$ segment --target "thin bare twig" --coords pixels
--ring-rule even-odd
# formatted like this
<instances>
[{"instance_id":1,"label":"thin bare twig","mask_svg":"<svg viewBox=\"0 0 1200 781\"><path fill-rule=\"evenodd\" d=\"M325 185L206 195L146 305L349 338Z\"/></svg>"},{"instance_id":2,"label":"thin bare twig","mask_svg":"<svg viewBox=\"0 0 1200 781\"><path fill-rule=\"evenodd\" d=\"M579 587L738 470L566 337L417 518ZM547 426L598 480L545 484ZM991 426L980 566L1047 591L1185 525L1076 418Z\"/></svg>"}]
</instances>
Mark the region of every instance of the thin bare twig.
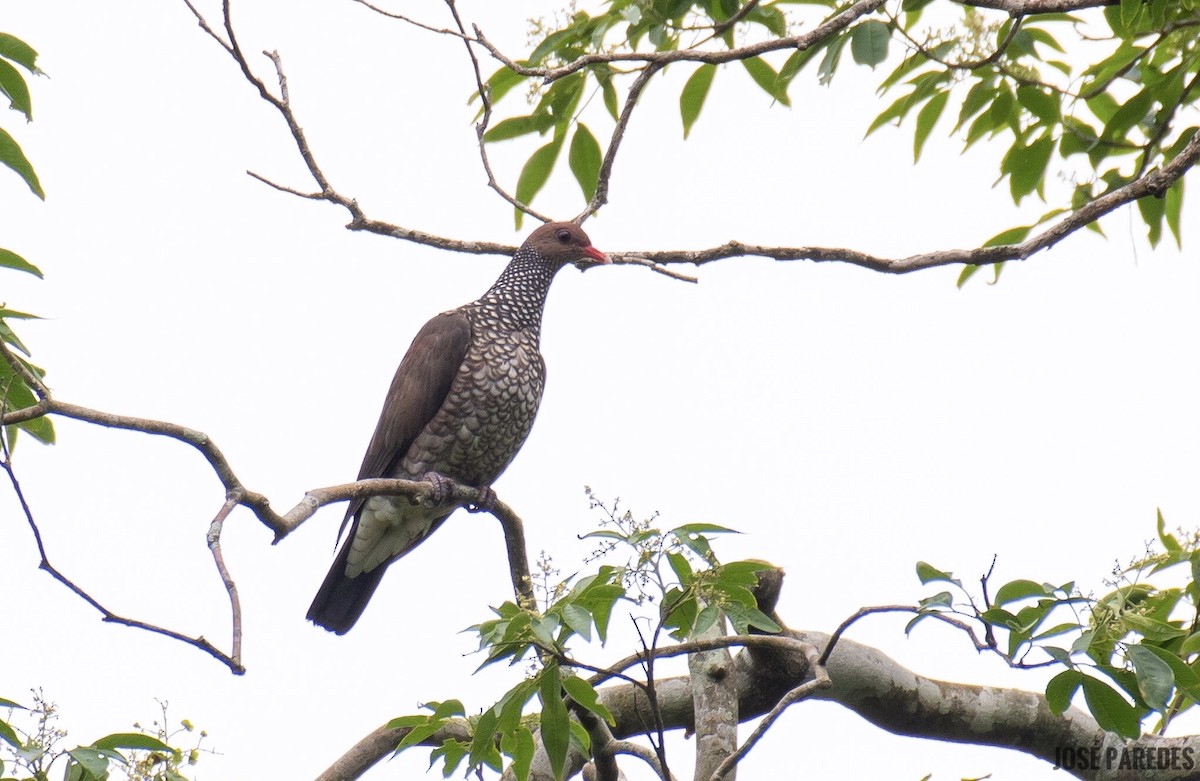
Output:
<instances>
[{"instance_id":1,"label":"thin bare twig","mask_svg":"<svg viewBox=\"0 0 1200 781\"><path fill-rule=\"evenodd\" d=\"M596 781L616 781L621 777L616 761L616 755L623 754L636 757L648 765L662 781L675 781L674 776L663 770L658 757L654 751L634 742L615 739L607 723L586 709L576 706L573 711L591 739L591 749Z\"/></svg>"},{"instance_id":2,"label":"thin bare twig","mask_svg":"<svg viewBox=\"0 0 1200 781\"><path fill-rule=\"evenodd\" d=\"M470 40L461 30L461 24L459 31L453 30L446 28L438 28L433 26L416 20L410 17L383 9L374 5L366 0L352 0L363 6L383 16L403 22L413 26L433 33L455 37L463 38L465 40Z\"/></svg>"},{"instance_id":3,"label":"thin bare twig","mask_svg":"<svg viewBox=\"0 0 1200 781\"><path fill-rule=\"evenodd\" d=\"M665 743L665 727L654 678L654 665L656 657L658 628L656 629L654 642L648 644L635 618L631 620L643 649L634 663L642 665L645 682L644 692L651 709L653 724L647 725L643 716L642 721L646 737L649 741L658 759L660 767L665 774L670 772L666 758Z\"/></svg>"},{"instance_id":4,"label":"thin bare twig","mask_svg":"<svg viewBox=\"0 0 1200 781\"><path fill-rule=\"evenodd\" d=\"M460 17L454 0L445 0L464 42L472 68L474 77L482 107L482 114L475 126L477 141L481 162L488 179L488 186L496 192L506 201L522 212L543 222L550 222L550 218L532 209L529 205L522 202L501 187L493 172L486 148L485 134L490 123L492 108L489 90L484 82L478 61L472 47L472 39L466 35L465 27Z\"/></svg>"},{"instance_id":5,"label":"thin bare twig","mask_svg":"<svg viewBox=\"0 0 1200 781\"><path fill-rule=\"evenodd\" d=\"M237 497L228 497L211 523L207 534L206 539L216 567L227 592L230 601L232 630L230 658L240 665L243 633L242 612L236 584L225 563L220 543L220 539L225 519L238 504Z\"/></svg>"},{"instance_id":6,"label":"thin bare twig","mask_svg":"<svg viewBox=\"0 0 1200 781\"><path fill-rule=\"evenodd\" d=\"M608 148L600 166L595 192L584 210L573 219L580 225L608 201L608 193L612 170L616 156L637 101L652 77L661 69L661 65L651 63L644 68L631 85L621 112L615 124Z\"/></svg>"},{"instance_id":7,"label":"thin bare twig","mask_svg":"<svg viewBox=\"0 0 1200 781\"><path fill-rule=\"evenodd\" d=\"M651 767L658 777L666 781L676 781L676 777L668 771L664 771L659 761L656 753L642 745L629 741L622 740L613 742L609 747L613 754L624 754L636 757Z\"/></svg>"},{"instance_id":8,"label":"thin bare twig","mask_svg":"<svg viewBox=\"0 0 1200 781\"><path fill-rule=\"evenodd\" d=\"M103 621L139 629L170 638L195 647L226 665L235 674L240 675L246 672L238 658L224 653L202 636L190 636L164 627L119 615L106 607L54 566L49 559L40 530L14 471L5 446L4 456L0 461L0 468L6 473L33 537L40 557L39 567L100 613Z\"/></svg>"},{"instance_id":9,"label":"thin bare twig","mask_svg":"<svg viewBox=\"0 0 1200 781\"><path fill-rule=\"evenodd\" d=\"M729 635L724 637L690 641L654 650L654 658L659 659L671 658L692 653L731 647L763 648L792 651L796 650L800 641L785 635ZM644 663L646 657L643 651L616 661L600 672L588 678L588 682L594 687L616 676L616 672Z\"/></svg>"},{"instance_id":10,"label":"thin bare twig","mask_svg":"<svg viewBox=\"0 0 1200 781\"><path fill-rule=\"evenodd\" d=\"M759 5L759 0L750 0L726 20L717 24L713 28L712 37L718 37L738 23Z\"/></svg>"}]
</instances>

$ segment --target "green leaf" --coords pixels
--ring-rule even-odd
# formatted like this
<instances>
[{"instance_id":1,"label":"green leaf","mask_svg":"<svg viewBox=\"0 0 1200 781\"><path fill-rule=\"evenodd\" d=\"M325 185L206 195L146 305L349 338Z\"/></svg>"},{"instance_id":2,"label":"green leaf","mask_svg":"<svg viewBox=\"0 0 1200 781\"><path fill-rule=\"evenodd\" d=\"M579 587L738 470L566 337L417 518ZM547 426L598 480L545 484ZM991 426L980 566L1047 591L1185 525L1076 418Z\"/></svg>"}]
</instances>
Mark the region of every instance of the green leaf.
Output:
<instances>
[{"instance_id":1,"label":"green leaf","mask_svg":"<svg viewBox=\"0 0 1200 781\"><path fill-rule=\"evenodd\" d=\"M994 626L1007 629L1013 631L1019 631L1021 623L1014 614L1001 608L991 608L980 613L980 618L984 621Z\"/></svg>"},{"instance_id":2,"label":"green leaf","mask_svg":"<svg viewBox=\"0 0 1200 781\"><path fill-rule=\"evenodd\" d=\"M582 122L577 125L568 153L569 165L580 187L585 199L590 202L596 191L602 159L600 147L596 139L587 127Z\"/></svg>"},{"instance_id":3,"label":"green leaf","mask_svg":"<svg viewBox=\"0 0 1200 781\"><path fill-rule=\"evenodd\" d=\"M1144 650L1148 651L1170 667L1176 688L1195 702L1200 702L1200 675L1188 664L1179 657L1164 649L1151 645L1140 645Z\"/></svg>"},{"instance_id":4,"label":"green leaf","mask_svg":"<svg viewBox=\"0 0 1200 781\"><path fill-rule=\"evenodd\" d=\"M1188 636L1182 643L1179 650L1180 655L1185 658L1200 651L1200 631Z\"/></svg>"},{"instance_id":5,"label":"green leaf","mask_svg":"<svg viewBox=\"0 0 1200 781\"><path fill-rule=\"evenodd\" d=\"M1155 96L1151 88L1147 87L1121 105L1107 121L1101 133L1101 137L1111 142L1121 144L1129 141L1128 136L1131 129L1146 119L1155 101Z\"/></svg>"},{"instance_id":6,"label":"green leaf","mask_svg":"<svg viewBox=\"0 0 1200 781\"><path fill-rule=\"evenodd\" d=\"M1174 676L1170 666L1145 647L1139 644L1127 646L1126 653L1133 664L1139 691L1146 703L1159 712L1165 711L1168 701L1175 686Z\"/></svg>"},{"instance_id":7,"label":"green leaf","mask_svg":"<svg viewBox=\"0 0 1200 781\"><path fill-rule=\"evenodd\" d=\"M1058 123L1061 117L1061 108L1059 98L1042 90L1042 88L1030 85L1022 85L1017 88L1016 93L1018 103L1033 115L1039 119L1042 124L1051 125Z\"/></svg>"},{"instance_id":8,"label":"green leaf","mask_svg":"<svg viewBox=\"0 0 1200 781\"><path fill-rule=\"evenodd\" d=\"M155 737L141 733L114 733L99 739L92 743L91 747L104 750L122 749L171 752L173 748Z\"/></svg>"},{"instance_id":9,"label":"green leaf","mask_svg":"<svg viewBox=\"0 0 1200 781\"><path fill-rule=\"evenodd\" d=\"M1099 726L1103 729L1129 739L1136 739L1140 734L1140 727L1136 709L1108 684L1089 676L1083 676L1081 683L1088 708Z\"/></svg>"},{"instance_id":10,"label":"green leaf","mask_svg":"<svg viewBox=\"0 0 1200 781\"><path fill-rule=\"evenodd\" d=\"M36 63L37 53L30 46L14 36L4 33L0 33L0 56L13 61L24 67L32 74L38 74Z\"/></svg>"},{"instance_id":11,"label":"green leaf","mask_svg":"<svg viewBox=\"0 0 1200 781\"><path fill-rule=\"evenodd\" d=\"M1034 226L1019 226L1000 232L983 243L983 247L1001 246L1022 243L1031 231Z\"/></svg>"},{"instance_id":12,"label":"green leaf","mask_svg":"<svg viewBox=\"0 0 1200 781\"><path fill-rule=\"evenodd\" d=\"M737 634L747 634L751 626L768 633L776 633L781 632L782 628L768 616L756 608L734 603L724 605L724 612Z\"/></svg>"},{"instance_id":13,"label":"green leaf","mask_svg":"<svg viewBox=\"0 0 1200 781\"><path fill-rule=\"evenodd\" d=\"M712 83L716 70L716 66L711 64L701 64L689 78L685 84L680 95L679 103L682 122L684 139L688 138L691 128L699 116Z\"/></svg>"},{"instance_id":14,"label":"green leaf","mask_svg":"<svg viewBox=\"0 0 1200 781\"><path fill-rule=\"evenodd\" d=\"M591 752L591 737L581 724L575 720L569 720L568 724L570 732L570 741L573 748L580 754L584 756L590 756Z\"/></svg>"},{"instance_id":15,"label":"green leaf","mask_svg":"<svg viewBox=\"0 0 1200 781\"><path fill-rule=\"evenodd\" d=\"M823 87L830 84L839 62L843 50L850 36L842 35L834 40L829 44L818 68L818 81Z\"/></svg>"},{"instance_id":16,"label":"green leaf","mask_svg":"<svg viewBox=\"0 0 1200 781\"><path fill-rule=\"evenodd\" d=\"M1009 175L1010 191L1015 203L1019 203L1022 198L1036 190L1040 192L1044 178L1045 171L1054 147L1054 141L1048 132L1043 134L1031 144L1024 146L1019 140L1015 142L1001 162L1001 172Z\"/></svg>"},{"instance_id":17,"label":"green leaf","mask_svg":"<svg viewBox=\"0 0 1200 781\"><path fill-rule=\"evenodd\" d=\"M8 743L15 748L19 749L23 746L19 737L13 728L6 722L0 719L0 739Z\"/></svg>"},{"instance_id":18,"label":"green leaf","mask_svg":"<svg viewBox=\"0 0 1200 781\"><path fill-rule=\"evenodd\" d=\"M1139 212L1148 230L1148 239L1152 247L1156 247L1162 237L1163 220L1165 215L1165 199L1152 195L1140 198L1136 202Z\"/></svg>"},{"instance_id":19,"label":"green leaf","mask_svg":"<svg viewBox=\"0 0 1200 781\"><path fill-rule=\"evenodd\" d=\"M956 287L961 289L965 284L982 266L977 265L965 265L956 281ZM987 284L995 284L999 279L1002 270L1004 266L1004 261L993 263L994 279Z\"/></svg>"},{"instance_id":20,"label":"green leaf","mask_svg":"<svg viewBox=\"0 0 1200 781\"><path fill-rule=\"evenodd\" d=\"M410 747L419 744L439 730L450 717L464 715L462 704L457 700L448 700L444 702L431 702L422 706L432 711L429 715L414 715L398 717L389 721L387 725L388 729L408 729L409 731L402 739L395 750L397 754Z\"/></svg>"},{"instance_id":21,"label":"green leaf","mask_svg":"<svg viewBox=\"0 0 1200 781\"><path fill-rule=\"evenodd\" d=\"M682 639L690 635L695 624L699 609L695 596L684 592L673 586L667 593L663 605L665 614L662 620L665 628L671 630L670 634L677 639Z\"/></svg>"},{"instance_id":22,"label":"green leaf","mask_svg":"<svg viewBox=\"0 0 1200 781\"><path fill-rule=\"evenodd\" d=\"M7 166L21 176L33 193L44 200L45 196L37 176L28 160L15 140L4 130L0 128L0 162Z\"/></svg>"},{"instance_id":23,"label":"green leaf","mask_svg":"<svg viewBox=\"0 0 1200 781\"><path fill-rule=\"evenodd\" d=\"M996 593L994 605L999 606L1030 597L1041 597L1046 596L1046 591L1042 584L1027 580L1015 580L1003 585Z\"/></svg>"},{"instance_id":24,"label":"green leaf","mask_svg":"<svg viewBox=\"0 0 1200 781\"><path fill-rule=\"evenodd\" d=\"M594 72L601 87L603 103L609 114L614 120L618 119L619 113L617 95L611 72L607 70L602 72L598 70Z\"/></svg>"},{"instance_id":25,"label":"green leaf","mask_svg":"<svg viewBox=\"0 0 1200 781\"><path fill-rule=\"evenodd\" d=\"M741 534L741 532L735 529L717 524L707 523L689 523L670 529L668 533L676 536L682 541L684 537L699 534Z\"/></svg>"},{"instance_id":26,"label":"green leaf","mask_svg":"<svg viewBox=\"0 0 1200 781\"><path fill-rule=\"evenodd\" d=\"M431 767L439 757L443 762L443 778L450 777L468 754L470 745L454 739L445 739L441 745L433 749L430 754L430 763Z\"/></svg>"},{"instance_id":27,"label":"green leaf","mask_svg":"<svg viewBox=\"0 0 1200 781\"><path fill-rule=\"evenodd\" d=\"M510 69L506 66L501 66L485 83L491 104L494 105L498 102L514 87L527 78ZM469 104L479 99L479 91L471 95L468 101ZM481 106L475 117L477 121L483 114L485 109ZM522 61L517 63L521 65L528 64Z\"/></svg>"},{"instance_id":28,"label":"green leaf","mask_svg":"<svg viewBox=\"0 0 1200 781\"><path fill-rule=\"evenodd\" d=\"M592 617L589 611L577 604L564 604L561 609L564 623L585 640L590 642L591 638Z\"/></svg>"},{"instance_id":29,"label":"green leaf","mask_svg":"<svg viewBox=\"0 0 1200 781\"><path fill-rule=\"evenodd\" d=\"M889 123L894 120L899 120L903 118L911 108L913 104L912 95L910 94L899 98L895 101L872 121L864 135L864 138L870 135L884 125Z\"/></svg>"},{"instance_id":30,"label":"green leaf","mask_svg":"<svg viewBox=\"0 0 1200 781\"><path fill-rule=\"evenodd\" d=\"M971 87L963 101L953 132L957 132L968 120L982 110L992 99L994 92L994 83L989 80L982 80Z\"/></svg>"},{"instance_id":31,"label":"green leaf","mask_svg":"<svg viewBox=\"0 0 1200 781\"><path fill-rule=\"evenodd\" d=\"M854 27L850 34L852 56L857 63L869 66L873 68L886 60L891 34L886 23L876 20L868 20Z\"/></svg>"},{"instance_id":32,"label":"green leaf","mask_svg":"<svg viewBox=\"0 0 1200 781\"><path fill-rule=\"evenodd\" d=\"M591 712L612 726L616 725L615 719L609 710L599 701L598 694L593 686L585 680L573 675L561 678L562 687L574 702Z\"/></svg>"},{"instance_id":33,"label":"green leaf","mask_svg":"<svg viewBox=\"0 0 1200 781\"><path fill-rule=\"evenodd\" d=\"M779 72L779 81L786 85L808 64L818 52L825 47L821 44L817 44L803 49L799 49L793 52L784 63Z\"/></svg>"},{"instance_id":34,"label":"green leaf","mask_svg":"<svg viewBox=\"0 0 1200 781\"><path fill-rule=\"evenodd\" d=\"M495 729L499 732L506 735L512 735L522 722L522 713L526 705L537 692L538 681L532 677L523 680L505 693L492 709L497 715Z\"/></svg>"},{"instance_id":35,"label":"green leaf","mask_svg":"<svg viewBox=\"0 0 1200 781\"><path fill-rule=\"evenodd\" d=\"M15 253L5 249L0 249L0 267L10 268L16 270L32 274L40 278L44 277L42 273L36 266L29 263L23 258Z\"/></svg>"},{"instance_id":36,"label":"green leaf","mask_svg":"<svg viewBox=\"0 0 1200 781\"><path fill-rule=\"evenodd\" d=\"M949 94L945 91L939 91L928 101L918 114L916 124L916 128L914 136L914 163L918 161L924 144L929 134L940 117L945 107Z\"/></svg>"},{"instance_id":37,"label":"green leaf","mask_svg":"<svg viewBox=\"0 0 1200 781\"><path fill-rule=\"evenodd\" d=\"M776 71L764 60L760 57L753 57L740 61L754 81L775 100L785 106L790 106L790 101L786 89L781 87Z\"/></svg>"},{"instance_id":38,"label":"green leaf","mask_svg":"<svg viewBox=\"0 0 1200 781\"><path fill-rule=\"evenodd\" d=\"M694 575L691 566L683 554L675 552L667 552L668 561L678 580L681 585L686 586L692 582Z\"/></svg>"},{"instance_id":39,"label":"green leaf","mask_svg":"<svg viewBox=\"0 0 1200 781\"><path fill-rule=\"evenodd\" d=\"M0 89L10 100L10 107L24 114L27 120L32 120L32 113L30 93L23 77L17 69L4 60L0 58Z\"/></svg>"},{"instance_id":40,"label":"green leaf","mask_svg":"<svg viewBox=\"0 0 1200 781\"><path fill-rule=\"evenodd\" d=\"M1065 51L1063 47L1050 33L1043 29L1035 27L1031 25L1027 25L1023 28L1023 32L1033 41L1043 44L1057 52L1064 53ZM1045 17L1039 17L1039 21L1043 22L1048 21Z\"/></svg>"},{"instance_id":41,"label":"green leaf","mask_svg":"<svg viewBox=\"0 0 1200 781\"><path fill-rule=\"evenodd\" d=\"M758 573L772 568L769 563L759 560L744 560L723 564L716 568L718 574L717 583L723 586L735 585L753 588L760 582Z\"/></svg>"},{"instance_id":42,"label":"green leaf","mask_svg":"<svg viewBox=\"0 0 1200 781\"><path fill-rule=\"evenodd\" d=\"M529 56L529 61L535 64L540 63L547 55L556 50L559 45L565 41L569 41L575 37L575 31L569 28L563 30L559 30L549 34L542 40Z\"/></svg>"},{"instance_id":43,"label":"green leaf","mask_svg":"<svg viewBox=\"0 0 1200 781\"><path fill-rule=\"evenodd\" d=\"M535 751L535 742L531 732L528 728L520 727L516 734L516 748L511 752L513 773L518 781L527 781Z\"/></svg>"},{"instance_id":44,"label":"green leaf","mask_svg":"<svg viewBox=\"0 0 1200 781\"><path fill-rule=\"evenodd\" d=\"M924 55L918 52L914 52L904 58L902 62L884 79L880 82L877 92L882 93L892 87L914 71L928 64L930 60Z\"/></svg>"},{"instance_id":45,"label":"green leaf","mask_svg":"<svg viewBox=\"0 0 1200 781\"><path fill-rule=\"evenodd\" d=\"M1185 630L1168 623L1131 612L1121 614L1120 620L1122 624L1132 630L1141 634L1148 640L1158 642L1186 636L1190 634Z\"/></svg>"},{"instance_id":46,"label":"green leaf","mask_svg":"<svg viewBox=\"0 0 1200 781\"><path fill-rule=\"evenodd\" d=\"M77 776L84 779L95 779L95 781L101 781L106 778L109 762L114 759L125 765L125 759L117 752L84 747L79 747L67 752L75 765L82 773ZM70 775L70 763L68 769L68 778Z\"/></svg>"},{"instance_id":47,"label":"green leaf","mask_svg":"<svg viewBox=\"0 0 1200 781\"><path fill-rule=\"evenodd\" d=\"M558 665L551 663L542 670L540 677L539 690L542 706L539 723L541 740L549 759L554 778L562 780L570 738L569 718L567 710L562 698L562 687Z\"/></svg>"},{"instance_id":48,"label":"green leaf","mask_svg":"<svg viewBox=\"0 0 1200 781\"><path fill-rule=\"evenodd\" d=\"M558 137L534 152L524 165L518 179L515 196L517 200L528 206L534 197L542 188L548 179L562 147L562 138ZM520 228L524 214L520 209L514 209L516 226Z\"/></svg>"},{"instance_id":49,"label":"green leaf","mask_svg":"<svg viewBox=\"0 0 1200 781\"><path fill-rule=\"evenodd\" d=\"M934 615L938 614L939 611L923 611L918 614L906 624L904 631L906 636L909 635L918 623Z\"/></svg>"},{"instance_id":50,"label":"green leaf","mask_svg":"<svg viewBox=\"0 0 1200 781\"><path fill-rule=\"evenodd\" d=\"M485 764L494 767L500 764L495 743L495 735L497 716L494 707L482 712L473 725L473 731L468 758L471 767L479 767Z\"/></svg>"},{"instance_id":51,"label":"green leaf","mask_svg":"<svg viewBox=\"0 0 1200 781\"><path fill-rule=\"evenodd\" d=\"M950 582L961 587L961 582L952 576L952 573L942 571L923 561L919 561L916 565L916 573L918 577L923 585L931 582L940 581Z\"/></svg>"},{"instance_id":52,"label":"green leaf","mask_svg":"<svg viewBox=\"0 0 1200 781\"><path fill-rule=\"evenodd\" d=\"M610 584L587 590L587 594L579 599L579 603L591 612L593 621L602 644L606 641L607 629L612 610L617 600L625 595L624 589L620 585Z\"/></svg>"},{"instance_id":53,"label":"green leaf","mask_svg":"<svg viewBox=\"0 0 1200 781\"><path fill-rule=\"evenodd\" d=\"M1143 11L1143 4L1142 0L1120 0L1119 5L1119 13L1120 23L1125 31L1131 31L1135 29Z\"/></svg>"},{"instance_id":54,"label":"green leaf","mask_svg":"<svg viewBox=\"0 0 1200 781\"><path fill-rule=\"evenodd\" d=\"M919 607L923 609L929 608L940 607L950 608L953 602L953 598L951 593L947 591L943 591L934 595L923 598L919 601Z\"/></svg>"},{"instance_id":55,"label":"green leaf","mask_svg":"<svg viewBox=\"0 0 1200 781\"><path fill-rule=\"evenodd\" d=\"M716 624L721 614L720 608L713 604L707 604L698 614L693 632L695 636L701 636Z\"/></svg>"},{"instance_id":56,"label":"green leaf","mask_svg":"<svg viewBox=\"0 0 1200 781\"><path fill-rule=\"evenodd\" d=\"M1062 648L1054 646L1040 646L1043 651L1055 661L1065 665L1071 665L1070 652Z\"/></svg>"},{"instance_id":57,"label":"green leaf","mask_svg":"<svg viewBox=\"0 0 1200 781\"><path fill-rule=\"evenodd\" d=\"M759 24L765 27L774 35L781 38L787 35L787 18L781 10L771 5L759 5L752 8L744 17L745 21Z\"/></svg>"},{"instance_id":58,"label":"green leaf","mask_svg":"<svg viewBox=\"0 0 1200 781\"><path fill-rule=\"evenodd\" d=\"M1076 670L1066 670L1053 677L1047 684L1045 691L1045 696L1050 710L1056 715L1062 715L1070 705L1072 698L1082 683L1083 674Z\"/></svg>"},{"instance_id":59,"label":"green leaf","mask_svg":"<svg viewBox=\"0 0 1200 781\"><path fill-rule=\"evenodd\" d=\"M533 133L543 133L555 125L554 117L545 111L533 115L514 117L503 120L488 130L484 135L485 142L491 143L510 139Z\"/></svg>"},{"instance_id":60,"label":"green leaf","mask_svg":"<svg viewBox=\"0 0 1200 781\"><path fill-rule=\"evenodd\" d=\"M1039 633L1032 638L1034 640L1040 640L1080 630L1080 625L1077 623L1061 623Z\"/></svg>"},{"instance_id":61,"label":"green leaf","mask_svg":"<svg viewBox=\"0 0 1200 781\"><path fill-rule=\"evenodd\" d=\"M5 361L0 361L0 402L6 410L15 410L33 406L37 401L33 392L25 382L17 376L10 365ZM44 444L52 444L56 441L53 426L48 417L43 416L16 424L16 429L7 426L8 435L10 443L14 442L17 429L26 432ZM26 367L37 376L43 376L43 372L31 363L24 362ZM0 326L4 325L0 320Z\"/></svg>"},{"instance_id":62,"label":"green leaf","mask_svg":"<svg viewBox=\"0 0 1200 781\"><path fill-rule=\"evenodd\" d=\"M1168 226L1177 243L1177 248L1182 249L1181 222L1181 213L1183 198L1184 179L1180 179L1167 189L1165 196L1165 215Z\"/></svg>"}]
</instances>

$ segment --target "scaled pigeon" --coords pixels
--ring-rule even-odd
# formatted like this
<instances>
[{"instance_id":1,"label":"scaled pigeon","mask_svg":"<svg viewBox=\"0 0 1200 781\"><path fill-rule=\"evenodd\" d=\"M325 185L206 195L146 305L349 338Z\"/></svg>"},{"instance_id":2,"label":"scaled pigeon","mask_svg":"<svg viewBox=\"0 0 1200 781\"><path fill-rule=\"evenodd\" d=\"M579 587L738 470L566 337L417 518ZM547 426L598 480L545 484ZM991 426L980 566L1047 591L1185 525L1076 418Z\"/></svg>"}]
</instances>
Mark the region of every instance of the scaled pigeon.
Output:
<instances>
[{"instance_id":1,"label":"scaled pigeon","mask_svg":"<svg viewBox=\"0 0 1200 781\"><path fill-rule=\"evenodd\" d=\"M609 262L578 226L571 223L547 223L534 230L490 289L478 300L434 317L418 332L395 374L357 479L382 477L432 481L437 495L444 495L448 479L486 490L508 466L530 432L543 391L546 369L538 345L545 298L555 273L567 263L585 266ZM341 528L352 521L349 533L306 615L313 622L340 635L346 633L360 617L387 567L425 540L456 508L450 501L414 505L408 498L378 496L351 501Z\"/></svg>"}]
</instances>

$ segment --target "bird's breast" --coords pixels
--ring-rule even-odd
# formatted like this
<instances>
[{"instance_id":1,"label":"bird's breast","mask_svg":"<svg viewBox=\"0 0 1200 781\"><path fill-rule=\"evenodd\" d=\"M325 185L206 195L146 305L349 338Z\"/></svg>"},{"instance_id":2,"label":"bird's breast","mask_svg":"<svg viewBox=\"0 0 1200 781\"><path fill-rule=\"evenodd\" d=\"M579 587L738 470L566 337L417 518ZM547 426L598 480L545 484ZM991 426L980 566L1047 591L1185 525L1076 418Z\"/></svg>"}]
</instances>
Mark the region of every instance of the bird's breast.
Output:
<instances>
[{"instance_id":1,"label":"bird's breast","mask_svg":"<svg viewBox=\"0 0 1200 781\"><path fill-rule=\"evenodd\" d=\"M436 471L461 482L476 486L490 485L508 465L529 434L541 400L545 377L544 364L538 348L537 332L523 331L504 332L474 339L440 410L413 443L401 465L405 472L418 479L427 471Z\"/></svg>"}]
</instances>

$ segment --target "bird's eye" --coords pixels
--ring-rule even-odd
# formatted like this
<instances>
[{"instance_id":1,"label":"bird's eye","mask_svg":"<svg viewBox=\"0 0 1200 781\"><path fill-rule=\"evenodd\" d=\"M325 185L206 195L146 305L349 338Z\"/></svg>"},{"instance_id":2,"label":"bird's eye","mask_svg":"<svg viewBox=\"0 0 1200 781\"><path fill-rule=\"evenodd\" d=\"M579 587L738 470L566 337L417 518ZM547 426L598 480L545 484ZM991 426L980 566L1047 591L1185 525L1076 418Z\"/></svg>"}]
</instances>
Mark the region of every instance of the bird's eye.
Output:
<instances>
[{"instance_id":1,"label":"bird's eye","mask_svg":"<svg viewBox=\"0 0 1200 781\"><path fill-rule=\"evenodd\" d=\"M559 242L566 244L570 242L571 236L569 231L565 229L559 229L556 233L556 237Z\"/></svg>"}]
</instances>

